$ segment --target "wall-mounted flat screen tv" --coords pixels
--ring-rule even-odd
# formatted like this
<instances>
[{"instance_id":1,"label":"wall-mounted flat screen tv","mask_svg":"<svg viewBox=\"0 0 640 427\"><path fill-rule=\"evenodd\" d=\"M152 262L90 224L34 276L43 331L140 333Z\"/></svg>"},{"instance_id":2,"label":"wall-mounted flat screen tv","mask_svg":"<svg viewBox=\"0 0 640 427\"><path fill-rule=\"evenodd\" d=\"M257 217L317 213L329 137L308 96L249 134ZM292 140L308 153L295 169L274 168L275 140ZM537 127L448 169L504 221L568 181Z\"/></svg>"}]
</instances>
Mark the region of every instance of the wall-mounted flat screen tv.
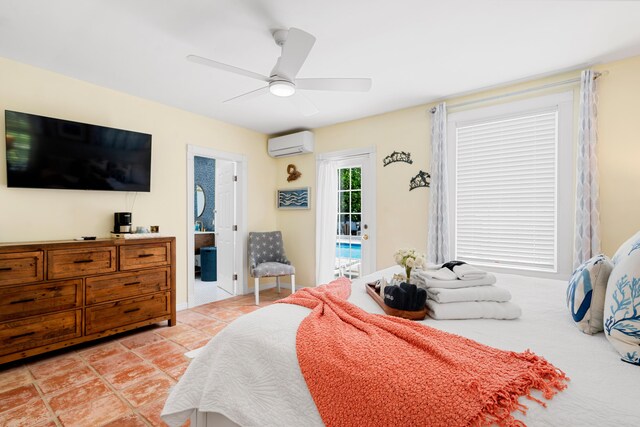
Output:
<instances>
[{"instance_id":1,"label":"wall-mounted flat screen tv","mask_svg":"<svg viewBox=\"0 0 640 427\"><path fill-rule=\"evenodd\" d=\"M149 192L151 171L151 135L142 133L5 110L6 140L7 180L8 187L126 191Z\"/></svg>"}]
</instances>

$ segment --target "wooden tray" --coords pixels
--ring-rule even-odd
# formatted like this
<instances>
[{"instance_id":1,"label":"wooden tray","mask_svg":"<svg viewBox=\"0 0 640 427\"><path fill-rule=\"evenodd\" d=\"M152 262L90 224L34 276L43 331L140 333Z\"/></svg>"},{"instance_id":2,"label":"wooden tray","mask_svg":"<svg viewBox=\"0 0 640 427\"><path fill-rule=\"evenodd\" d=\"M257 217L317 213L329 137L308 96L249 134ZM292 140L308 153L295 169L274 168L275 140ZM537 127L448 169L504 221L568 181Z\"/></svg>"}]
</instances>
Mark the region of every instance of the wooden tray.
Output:
<instances>
[{"instance_id":1,"label":"wooden tray","mask_svg":"<svg viewBox=\"0 0 640 427\"><path fill-rule=\"evenodd\" d=\"M411 311L401 310L389 307L384 302L383 298L376 292L374 284L365 284L366 291L374 300L384 311L388 315L399 317L410 320L422 320L426 318L427 312L426 307L420 310L416 311Z\"/></svg>"}]
</instances>

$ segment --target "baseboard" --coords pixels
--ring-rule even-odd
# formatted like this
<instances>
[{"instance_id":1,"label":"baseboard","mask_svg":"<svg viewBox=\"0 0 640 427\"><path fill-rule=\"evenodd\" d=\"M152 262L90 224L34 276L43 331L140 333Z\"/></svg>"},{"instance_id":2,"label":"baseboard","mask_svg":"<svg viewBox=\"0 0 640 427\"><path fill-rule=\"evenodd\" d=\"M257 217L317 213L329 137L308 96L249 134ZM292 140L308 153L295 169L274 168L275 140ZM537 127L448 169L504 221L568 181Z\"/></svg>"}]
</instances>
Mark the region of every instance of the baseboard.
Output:
<instances>
[{"instance_id":1,"label":"baseboard","mask_svg":"<svg viewBox=\"0 0 640 427\"><path fill-rule=\"evenodd\" d=\"M185 310L189 308L188 302L184 302L176 305L176 311L180 311ZM276 288L276 283L270 283L265 285L260 285L260 291ZM290 283L281 283L281 289L289 289L290 291L291 287ZM249 289L245 294L239 293L238 296L243 295L250 295L254 293L254 289ZM306 286L300 285L296 284L296 289L299 289Z\"/></svg>"},{"instance_id":2,"label":"baseboard","mask_svg":"<svg viewBox=\"0 0 640 427\"><path fill-rule=\"evenodd\" d=\"M274 283L271 283L263 285L261 283L259 287L260 291L268 290L269 289L273 289L277 287L278 286ZM290 283L281 283L280 287L283 289L291 290L291 286ZM249 295L254 293L254 289L250 287L244 295ZM301 288L306 286L302 285L296 284L296 290L300 289ZM243 294L238 294L241 295Z\"/></svg>"}]
</instances>

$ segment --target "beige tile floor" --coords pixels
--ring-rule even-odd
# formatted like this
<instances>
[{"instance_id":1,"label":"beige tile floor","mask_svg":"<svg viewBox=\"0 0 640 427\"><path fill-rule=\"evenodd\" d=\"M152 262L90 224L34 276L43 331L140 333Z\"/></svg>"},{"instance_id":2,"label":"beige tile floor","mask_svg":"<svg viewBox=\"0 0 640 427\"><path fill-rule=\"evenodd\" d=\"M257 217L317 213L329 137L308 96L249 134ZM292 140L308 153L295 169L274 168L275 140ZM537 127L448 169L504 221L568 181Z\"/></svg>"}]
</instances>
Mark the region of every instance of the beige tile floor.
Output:
<instances>
[{"instance_id":1,"label":"beige tile floor","mask_svg":"<svg viewBox=\"0 0 640 427\"><path fill-rule=\"evenodd\" d=\"M203 346L230 322L259 308L253 304L253 294L211 303L179 312L177 326L167 327L166 322L100 340L96 342L22 360L0 366L0 426L26 426L30 427L59 426L132 426L165 426L159 416L170 387L178 381L190 362L183 353ZM261 306L267 306L291 292L283 288L281 295L273 289L260 292Z\"/></svg>"}]
</instances>

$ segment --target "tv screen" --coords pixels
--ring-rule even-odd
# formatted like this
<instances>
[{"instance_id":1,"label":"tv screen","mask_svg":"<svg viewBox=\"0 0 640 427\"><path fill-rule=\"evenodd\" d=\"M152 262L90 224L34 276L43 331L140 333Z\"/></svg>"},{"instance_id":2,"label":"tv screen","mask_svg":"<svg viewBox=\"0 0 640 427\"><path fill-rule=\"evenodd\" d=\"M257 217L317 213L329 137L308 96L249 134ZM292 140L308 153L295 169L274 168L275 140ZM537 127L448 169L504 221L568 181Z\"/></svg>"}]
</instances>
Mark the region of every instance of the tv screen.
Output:
<instances>
[{"instance_id":1,"label":"tv screen","mask_svg":"<svg viewBox=\"0 0 640 427\"><path fill-rule=\"evenodd\" d=\"M6 133L7 187L126 191L150 192L151 154L151 135L147 134L6 110L5 115Z\"/></svg>"}]
</instances>

